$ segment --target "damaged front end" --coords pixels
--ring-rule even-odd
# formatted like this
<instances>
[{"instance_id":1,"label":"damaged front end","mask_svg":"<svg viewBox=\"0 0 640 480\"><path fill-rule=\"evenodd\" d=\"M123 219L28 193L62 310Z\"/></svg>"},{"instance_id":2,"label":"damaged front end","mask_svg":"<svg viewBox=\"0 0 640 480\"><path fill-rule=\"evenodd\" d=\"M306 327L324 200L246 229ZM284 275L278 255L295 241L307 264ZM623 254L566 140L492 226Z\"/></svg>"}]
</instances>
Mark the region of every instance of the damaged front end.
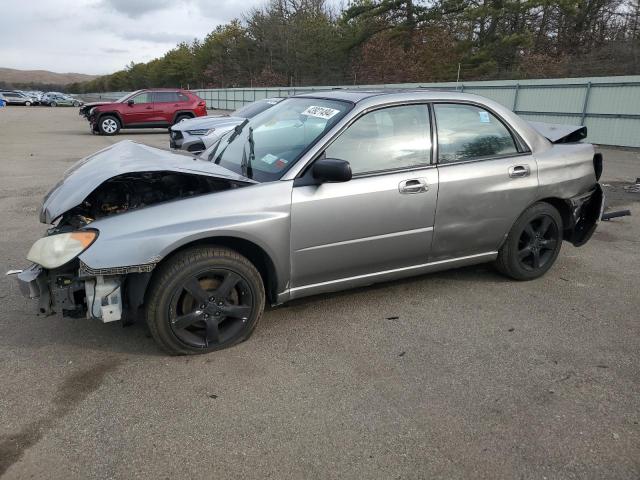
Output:
<instances>
[{"instance_id":1,"label":"damaged front end","mask_svg":"<svg viewBox=\"0 0 640 480\"><path fill-rule=\"evenodd\" d=\"M53 224L44 237L35 242L26 258L33 264L23 271L15 270L7 273L16 278L22 295L38 302L37 311L44 316L60 312L63 316L95 318L105 322L125 320L142 305L145 290L158 259L150 259L146 264L93 269L79 258L99 236L98 220L160 204L250 185L254 182L209 162L163 151L126 141L119 143L81 161L67 171L63 179L45 196L40 213L40 220L44 223Z\"/></svg>"},{"instance_id":2,"label":"damaged front end","mask_svg":"<svg viewBox=\"0 0 640 480\"><path fill-rule=\"evenodd\" d=\"M121 293L122 276L98 276L94 277L82 275L82 271L74 268L78 265L69 266L65 268L48 270L37 264L32 264L28 269L18 272L10 272L15 274L21 293L26 297L38 302L37 309L38 313L46 316L59 313L67 317L77 318L85 316L107 322L123 319L123 301Z\"/></svg>"}]
</instances>

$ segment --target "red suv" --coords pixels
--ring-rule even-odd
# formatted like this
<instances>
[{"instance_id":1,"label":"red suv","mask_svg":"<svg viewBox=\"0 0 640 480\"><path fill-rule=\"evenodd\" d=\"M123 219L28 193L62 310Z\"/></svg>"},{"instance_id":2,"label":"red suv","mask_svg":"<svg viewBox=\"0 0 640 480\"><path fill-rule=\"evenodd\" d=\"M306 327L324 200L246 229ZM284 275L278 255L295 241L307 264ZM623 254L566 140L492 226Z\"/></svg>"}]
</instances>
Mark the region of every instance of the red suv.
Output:
<instances>
[{"instance_id":1,"label":"red suv","mask_svg":"<svg viewBox=\"0 0 640 480\"><path fill-rule=\"evenodd\" d=\"M166 128L186 118L190 118L207 115L206 103L196 95L188 91L176 89L146 89L133 92L113 102L100 102L84 104L79 113L87 118L90 122L92 131L105 135L116 135L121 128Z\"/></svg>"}]
</instances>

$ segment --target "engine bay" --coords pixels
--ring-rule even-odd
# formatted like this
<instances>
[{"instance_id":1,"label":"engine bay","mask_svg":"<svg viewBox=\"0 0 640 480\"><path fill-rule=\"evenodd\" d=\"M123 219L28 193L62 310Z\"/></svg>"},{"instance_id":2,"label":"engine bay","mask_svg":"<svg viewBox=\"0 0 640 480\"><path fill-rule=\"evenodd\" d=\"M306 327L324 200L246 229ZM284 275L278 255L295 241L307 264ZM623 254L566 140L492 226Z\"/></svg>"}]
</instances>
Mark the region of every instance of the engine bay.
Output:
<instances>
[{"instance_id":1,"label":"engine bay","mask_svg":"<svg viewBox=\"0 0 640 480\"><path fill-rule=\"evenodd\" d=\"M240 187L245 184L228 180L202 175L160 171L161 172L140 172L123 174L112 178L103 183L97 188L79 205L65 213L57 227L70 226L74 228L79 228L101 218L157 204Z\"/></svg>"}]
</instances>

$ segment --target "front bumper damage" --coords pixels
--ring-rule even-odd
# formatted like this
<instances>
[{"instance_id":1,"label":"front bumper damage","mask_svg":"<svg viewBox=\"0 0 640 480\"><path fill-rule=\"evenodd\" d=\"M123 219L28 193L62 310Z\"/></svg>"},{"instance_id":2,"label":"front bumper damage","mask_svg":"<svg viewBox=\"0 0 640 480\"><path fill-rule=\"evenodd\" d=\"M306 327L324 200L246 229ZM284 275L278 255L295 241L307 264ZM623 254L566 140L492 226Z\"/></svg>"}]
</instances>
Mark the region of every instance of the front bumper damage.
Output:
<instances>
[{"instance_id":1,"label":"front bumper damage","mask_svg":"<svg viewBox=\"0 0 640 480\"><path fill-rule=\"evenodd\" d=\"M8 273L17 280L20 291L24 297L37 301L37 310L39 314L48 315L60 313L64 316L77 318L84 316L88 318L98 319L105 323L123 319L123 301L121 291L123 277L119 275L110 275L84 276L80 270L77 274L67 271L47 270L36 264L32 264L29 268L22 271L12 271Z\"/></svg>"}]
</instances>

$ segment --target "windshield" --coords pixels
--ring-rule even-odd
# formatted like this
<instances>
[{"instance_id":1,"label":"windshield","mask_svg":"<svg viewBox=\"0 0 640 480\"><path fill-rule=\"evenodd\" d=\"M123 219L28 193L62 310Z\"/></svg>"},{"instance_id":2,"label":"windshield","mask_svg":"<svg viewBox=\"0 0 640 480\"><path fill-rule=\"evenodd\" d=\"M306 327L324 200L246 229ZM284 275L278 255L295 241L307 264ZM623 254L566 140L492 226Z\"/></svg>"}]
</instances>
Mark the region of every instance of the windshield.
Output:
<instances>
[{"instance_id":1,"label":"windshield","mask_svg":"<svg viewBox=\"0 0 640 480\"><path fill-rule=\"evenodd\" d=\"M319 138L331 128L353 107L347 102L313 98L298 97L284 100L250 120L246 120L229 132L202 154L201 158L214 162L229 170L260 182L279 180L289 167Z\"/></svg>"},{"instance_id":2,"label":"windshield","mask_svg":"<svg viewBox=\"0 0 640 480\"><path fill-rule=\"evenodd\" d=\"M251 118L277 104L281 100L277 99L271 100L264 100L258 101L242 107L232 112L231 116L243 118Z\"/></svg>"}]
</instances>

